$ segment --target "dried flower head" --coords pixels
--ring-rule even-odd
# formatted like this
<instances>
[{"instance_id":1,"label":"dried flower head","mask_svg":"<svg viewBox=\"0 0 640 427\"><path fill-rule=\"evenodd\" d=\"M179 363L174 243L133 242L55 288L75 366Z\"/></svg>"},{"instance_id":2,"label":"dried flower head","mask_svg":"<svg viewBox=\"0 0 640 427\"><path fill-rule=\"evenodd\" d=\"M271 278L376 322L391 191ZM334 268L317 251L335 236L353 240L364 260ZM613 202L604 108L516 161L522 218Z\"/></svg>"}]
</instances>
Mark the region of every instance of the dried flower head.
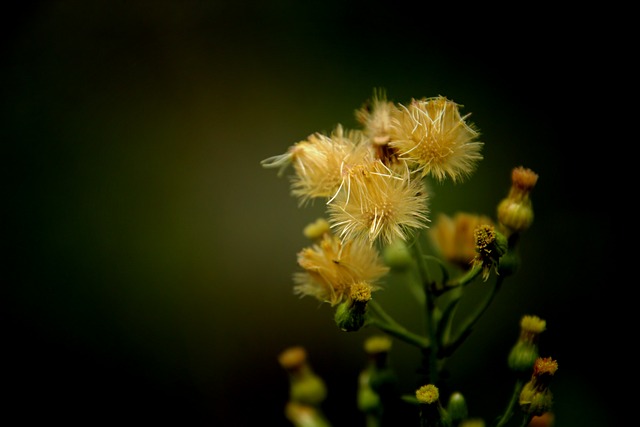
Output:
<instances>
[{"instance_id":1,"label":"dried flower head","mask_svg":"<svg viewBox=\"0 0 640 427\"><path fill-rule=\"evenodd\" d=\"M476 140L480 134L472 124L466 122L467 116L461 116L458 104L440 96L419 100L413 100L409 106L400 105L392 120L391 139L389 145L397 151L399 158L408 161L417 171L421 171L422 176L430 175L441 181L448 177L455 182L460 180L471 174L482 157L480 153L483 143Z\"/></svg>"},{"instance_id":2,"label":"dried flower head","mask_svg":"<svg viewBox=\"0 0 640 427\"><path fill-rule=\"evenodd\" d=\"M294 292L301 296L312 296L323 302L329 303L333 306L351 297L352 286L365 281L370 287L370 292L379 289L375 283L390 270L384 265L378 251L371 246L358 241L349 241L344 243L334 235L325 234L319 243L304 249L298 253L298 263L305 271L294 273Z\"/></svg>"},{"instance_id":3,"label":"dried flower head","mask_svg":"<svg viewBox=\"0 0 640 427\"><path fill-rule=\"evenodd\" d=\"M355 239L367 241L371 245L378 239L387 245L397 239L406 240L412 230L426 227L428 221L427 192L421 180L412 178L408 171L402 177L395 174L380 162L375 162L369 169L364 168L354 175L349 187L340 191L328 206L329 221L332 227L343 240Z\"/></svg>"},{"instance_id":4,"label":"dried flower head","mask_svg":"<svg viewBox=\"0 0 640 427\"><path fill-rule=\"evenodd\" d=\"M474 231L474 236L476 244L476 255L472 262L473 265L482 268L482 272L483 280L487 280L489 276L491 269L498 266L499 259L507 251L507 243L506 239L503 235L496 231L494 226L486 224L477 227Z\"/></svg>"},{"instance_id":5,"label":"dried flower head","mask_svg":"<svg viewBox=\"0 0 640 427\"><path fill-rule=\"evenodd\" d=\"M300 199L301 205L315 198L330 198L338 189L344 181L343 171L351 166L373 160L373 154L369 146L364 142L365 138L363 132L356 130L347 131L339 124L330 135L319 133L310 134L307 139L292 145L285 154L269 158L262 161L262 165L267 168L280 168L279 175L290 163L293 167L295 172L291 179L291 193Z\"/></svg>"}]
</instances>

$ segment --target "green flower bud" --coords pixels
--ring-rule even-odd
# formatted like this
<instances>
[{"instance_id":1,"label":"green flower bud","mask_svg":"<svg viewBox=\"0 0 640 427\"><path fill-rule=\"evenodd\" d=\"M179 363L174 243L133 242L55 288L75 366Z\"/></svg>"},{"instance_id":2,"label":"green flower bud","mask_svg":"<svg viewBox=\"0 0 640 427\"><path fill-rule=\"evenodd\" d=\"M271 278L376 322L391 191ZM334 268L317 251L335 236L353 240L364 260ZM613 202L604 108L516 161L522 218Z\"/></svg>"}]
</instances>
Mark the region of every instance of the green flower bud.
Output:
<instances>
[{"instance_id":1,"label":"green flower bud","mask_svg":"<svg viewBox=\"0 0 640 427\"><path fill-rule=\"evenodd\" d=\"M537 183L538 175L530 169L522 167L517 167L512 170L511 180L512 184L508 196L500 202L497 208L497 218L499 223L510 233L521 233L530 227L534 218L534 214L530 197L530 193Z\"/></svg>"},{"instance_id":2,"label":"green flower bud","mask_svg":"<svg viewBox=\"0 0 640 427\"><path fill-rule=\"evenodd\" d=\"M338 305L334 314L334 319L338 327L344 331L350 332L359 330L365 324L367 304L371 297L371 286L364 282L360 282L352 285L350 293L349 299Z\"/></svg>"},{"instance_id":3,"label":"green flower bud","mask_svg":"<svg viewBox=\"0 0 640 427\"><path fill-rule=\"evenodd\" d=\"M439 399L439 391L437 387L432 384L421 386L416 392L416 399L419 401L421 425L427 426L442 427L450 426L450 418L448 413L442 406Z\"/></svg>"},{"instance_id":4,"label":"green flower bud","mask_svg":"<svg viewBox=\"0 0 640 427\"><path fill-rule=\"evenodd\" d=\"M553 393L547 388L541 390L530 382L524 386L520 395L519 402L521 409L526 413L530 415L539 416L551 410L553 402Z\"/></svg>"},{"instance_id":5,"label":"green flower bud","mask_svg":"<svg viewBox=\"0 0 640 427\"><path fill-rule=\"evenodd\" d=\"M410 268L413 262L413 258L404 241L398 239L383 248L383 259L388 266L394 269L401 271Z\"/></svg>"},{"instance_id":6,"label":"green flower bud","mask_svg":"<svg viewBox=\"0 0 640 427\"><path fill-rule=\"evenodd\" d=\"M533 222L534 218L534 214L531 202L529 200L521 201L516 201L506 198L498 206L497 215L499 223L512 232L521 232L527 230Z\"/></svg>"},{"instance_id":7,"label":"green flower bud","mask_svg":"<svg viewBox=\"0 0 640 427\"><path fill-rule=\"evenodd\" d=\"M290 388L290 400L304 405L317 406L323 401L324 401L327 395L327 391L325 383L319 376L311 372L307 372L306 374L295 378L291 381Z\"/></svg>"},{"instance_id":8,"label":"green flower bud","mask_svg":"<svg viewBox=\"0 0 640 427\"><path fill-rule=\"evenodd\" d=\"M466 402L464 396L459 392L455 392L450 395L447 407L447 411L452 422L457 423L467 418L468 416L468 410Z\"/></svg>"},{"instance_id":9,"label":"green flower bud","mask_svg":"<svg viewBox=\"0 0 640 427\"><path fill-rule=\"evenodd\" d=\"M524 372L530 371L539 355L538 350L538 346L535 344L518 341L512 348L508 357L508 364L509 368L515 371Z\"/></svg>"},{"instance_id":10,"label":"green flower bud","mask_svg":"<svg viewBox=\"0 0 640 427\"><path fill-rule=\"evenodd\" d=\"M516 273L520 265L520 259L513 251L509 251L501 257L498 266L498 274L505 277L510 276Z\"/></svg>"},{"instance_id":11,"label":"green flower bud","mask_svg":"<svg viewBox=\"0 0 640 427\"><path fill-rule=\"evenodd\" d=\"M357 405L359 410L364 413L371 413L379 411L381 408L381 403L380 396L370 387L370 379L371 373L368 369L361 372L359 378L359 385L357 393Z\"/></svg>"}]
</instances>

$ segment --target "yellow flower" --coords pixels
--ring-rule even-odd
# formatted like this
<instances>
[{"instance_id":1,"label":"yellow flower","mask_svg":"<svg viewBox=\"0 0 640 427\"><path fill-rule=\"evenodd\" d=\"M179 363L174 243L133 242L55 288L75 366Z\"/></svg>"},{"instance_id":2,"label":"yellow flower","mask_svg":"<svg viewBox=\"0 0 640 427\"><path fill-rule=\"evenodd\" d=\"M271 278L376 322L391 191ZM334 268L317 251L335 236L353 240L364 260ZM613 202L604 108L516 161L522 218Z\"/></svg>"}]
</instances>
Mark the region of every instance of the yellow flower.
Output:
<instances>
[{"instance_id":1,"label":"yellow flower","mask_svg":"<svg viewBox=\"0 0 640 427\"><path fill-rule=\"evenodd\" d=\"M394 117L392 122L390 146L394 148L398 153L399 158L407 161L424 176L431 175L440 181L444 180L447 176L455 182L469 175L475 170L477 162L482 159L481 150L483 143L475 140L480 135L475 127L464 120L470 115L460 116L459 105L443 96L419 100L413 100L408 107L401 105Z\"/></svg>"},{"instance_id":2,"label":"yellow flower","mask_svg":"<svg viewBox=\"0 0 640 427\"><path fill-rule=\"evenodd\" d=\"M476 227L484 224L493 226L493 221L487 216L483 215L479 215L463 212L458 212L453 217L440 213L434 225L430 230L430 234L436 250L439 252L443 259L465 270L471 268L471 264L476 255L476 241L474 233Z\"/></svg>"},{"instance_id":3,"label":"yellow flower","mask_svg":"<svg viewBox=\"0 0 640 427\"><path fill-rule=\"evenodd\" d=\"M352 286L364 282L370 285L373 292L379 288L373 284L390 270L384 265L376 249L359 241L349 241L343 244L336 236L326 233L320 243L304 249L298 253L298 263L305 271L295 273L294 278L295 285L294 292L301 296L312 296L323 302L327 302L334 306L349 298L351 294Z\"/></svg>"},{"instance_id":4,"label":"yellow flower","mask_svg":"<svg viewBox=\"0 0 640 427\"><path fill-rule=\"evenodd\" d=\"M407 170L404 175L397 175L378 161L352 175L349 188L340 190L328 206L329 222L343 240L355 239L368 241L371 245L378 239L387 244L399 239L406 240L410 230L425 228L428 221L427 192L421 179L413 178Z\"/></svg>"}]
</instances>

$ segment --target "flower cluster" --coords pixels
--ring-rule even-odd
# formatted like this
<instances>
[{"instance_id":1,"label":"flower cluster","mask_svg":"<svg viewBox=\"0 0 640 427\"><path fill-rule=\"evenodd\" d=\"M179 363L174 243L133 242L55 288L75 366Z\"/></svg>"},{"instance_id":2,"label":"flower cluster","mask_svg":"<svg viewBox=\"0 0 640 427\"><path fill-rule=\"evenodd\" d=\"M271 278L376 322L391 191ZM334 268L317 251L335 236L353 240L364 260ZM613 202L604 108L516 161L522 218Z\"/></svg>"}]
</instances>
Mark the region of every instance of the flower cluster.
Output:
<instances>
[{"instance_id":1,"label":"flower cluster","mask_svg":"<svg viewBox=\"0 0 640 427\"><path fill-rule=\"evenodd\" d=\"M261 163L266 168L279 168L281 173L289 164L295 170L291 178L291 192L303 205L317 198L326 201L329 222L341 240L363 240L372 245L377 241L388 244L397 239L406 240L411 231L426 228L428 221L428 191L422 178L429 175L439 180L447 178L459 181L471 174L482 157L480 153L483 143L478 141L479 133L460 113L458 104L444 97L414 99L407 105L389 102L383 93L376 93L370 103L356 110L356 116L363 127L359 129L347 130L340 124L328 135L315 133L289 147L286 153L266 159Z\"/></svg>"},{"instance_id":2,"label":"flower cluster","mask_svg":"<svg viewBox=\"0 0 640 427\"><path fill-rule=\"evenodd\" d=\"M404 104L389 101L383 91L375 91L373 97L354 113L360 128L348 129L339 124L328 134L317 132L290 146L285 153L261 161L265 168L277 168L279 176L290 169L290 191L302 207L319 199L326 206L325 217L308 224L302 232L312 242L296 254L299 270L293 274L293 294L315 298L333 308L335 323L339 329L349 332L373 326L385 333L368 338L364 346L369 362L358 378L357 407L364 415L368 426L396 425L390 410L399 400L414 406L422 425L461 427L486 426L481 418L469 415L465 396L457 390L444 399L439 387L445 381L441 373L447 361L468 337L476 323L489 307L505 279L516 275L520 261L517 248L521 235L533 224L533 207L530 195L539 177L530 169L520 166L511 170L511 186L506 197L496 204L496 216L463 212L450 215L438 213L431 227L429 180L461 182L472 175L482 157L478 128L468 121L469 114L461 114L461 105L443 96L416 99ZM495 427L505 427L511 421L519 403L524 427L533 421L553 420L549 379L558 367L552 358L539 358L538 337L546 328L546 322L535 315L522 316L520 336L507 357L507 365L513 372L516 385L504 413L496 418ZM280 354L280 362L289 374L292 392L284 414L295 426L320 427L330 426L320 407L326 395L325 383L309 368L303 347L295 346ZM407 287L424 307L425 331L415 332L400 323L384 309L374 294L381 288L383 279L393 270L407 272ZM416 347L422 355L420 388L408 394L401 394L398 381L388 356L392 348L392 337ZM476 306L469 312L458 313L457 308L468 286L479 279L486 295L472 302ZM429 239L434 254L425 253L423 239Z\"/></svg>"}]
</instances>

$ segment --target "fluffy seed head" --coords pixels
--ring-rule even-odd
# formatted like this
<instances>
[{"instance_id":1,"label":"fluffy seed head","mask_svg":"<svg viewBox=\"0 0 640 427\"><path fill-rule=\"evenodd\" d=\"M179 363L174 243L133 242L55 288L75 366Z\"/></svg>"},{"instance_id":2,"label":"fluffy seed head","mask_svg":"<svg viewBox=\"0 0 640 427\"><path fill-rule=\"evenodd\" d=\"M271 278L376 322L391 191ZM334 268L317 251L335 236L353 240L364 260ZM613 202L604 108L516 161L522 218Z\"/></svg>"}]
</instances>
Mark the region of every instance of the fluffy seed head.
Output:
<instances>
[{"instance_id":1,"label":"fluffy seed head","mask_svg":"<svg viewBox=\"0 0 640 427\"><path fill-rule=\"evenodd\" d=\"M353 175L348 188L342 188L328 206L329 222L338 235L345 240L357 239L366 241L371 245L377 240L387 244L399 239L406 240L410 231L426 227L428 220L427 194L422 180L412 177L408 171L402 176L394 173L380 162L376 162L369 167L360 170Z\"/></svg>"},{"instance_id":2,"label":"fluffy seed head","mask_svg":"<svg viewBox=\"0 0 640 427\"><path fill-rule=\"evenodd\" d=\"M476 141L479 133L474 126L466 122L467 116L460 116L459 105L441 96L420 100L413 100L408 107L400 105L392 121L390 146L397 151L399 158L404 159L411 164L417 170L421 171L422 176L430 175L441 181L448 177L455 182L460 180L471 174L482 157L480 153L483 143Z\"/></svg>"}]
</instances>

